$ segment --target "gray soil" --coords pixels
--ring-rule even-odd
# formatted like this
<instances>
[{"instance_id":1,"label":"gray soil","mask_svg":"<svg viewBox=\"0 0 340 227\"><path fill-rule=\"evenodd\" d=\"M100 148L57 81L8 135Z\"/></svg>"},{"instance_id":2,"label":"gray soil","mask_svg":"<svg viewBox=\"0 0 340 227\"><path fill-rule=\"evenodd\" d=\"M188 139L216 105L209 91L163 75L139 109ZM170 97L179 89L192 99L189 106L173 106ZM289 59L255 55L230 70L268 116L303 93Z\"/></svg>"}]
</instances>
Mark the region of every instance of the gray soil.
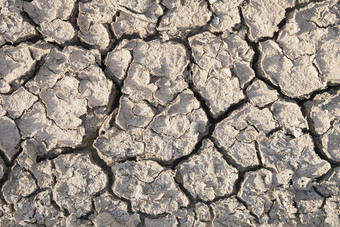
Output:
<instances>
[{"instance_id":1,"label":"gray soil","mask_svg":"<svg viewBox=\"0 0 340 227\"><path fill-rule=\"evenodd\" d=\"M334 0L0 0L0 227L62 226L129 227L241 227L245 226L284 227L340 226L340 1Z\"/></svg>"}]
</instances>

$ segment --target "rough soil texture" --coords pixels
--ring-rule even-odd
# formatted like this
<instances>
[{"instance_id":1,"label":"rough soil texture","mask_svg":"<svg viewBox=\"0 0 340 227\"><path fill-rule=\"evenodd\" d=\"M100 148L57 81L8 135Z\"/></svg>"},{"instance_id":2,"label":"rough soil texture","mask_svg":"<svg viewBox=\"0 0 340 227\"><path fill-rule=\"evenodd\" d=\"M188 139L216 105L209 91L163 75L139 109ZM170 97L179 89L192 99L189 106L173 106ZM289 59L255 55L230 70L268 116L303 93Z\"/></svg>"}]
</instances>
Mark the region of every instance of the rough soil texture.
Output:
<instances>
[{"instance_id":1,"label":"rough soil texture","mask_svg":"<svg viewBox=\"0 0 340 227\"><path fill-rule=\"evenodd\" d=\"M241 227L246 226L277 227L340 227L340 1L333 0L0 0L0 227L62 226L129 227Z\"/></svg>"}]
</instances>

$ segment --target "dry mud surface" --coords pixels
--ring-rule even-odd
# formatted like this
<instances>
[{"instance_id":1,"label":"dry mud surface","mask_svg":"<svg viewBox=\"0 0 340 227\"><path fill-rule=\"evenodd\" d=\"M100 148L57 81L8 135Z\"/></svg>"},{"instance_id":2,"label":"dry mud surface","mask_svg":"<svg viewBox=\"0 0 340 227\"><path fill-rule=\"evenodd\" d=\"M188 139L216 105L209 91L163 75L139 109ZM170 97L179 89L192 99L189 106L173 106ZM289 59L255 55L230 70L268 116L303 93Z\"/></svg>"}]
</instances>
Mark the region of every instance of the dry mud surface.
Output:
<instances>
[{"instance_id":1,"label":"dry mud surface","mask_svg":"<svg viewBox=\"0 0 340 227\"><path fill-rule=\"evenodd\" d=\"M286 227L295 226L340 226L340 2L335 0L55 0L0 0L0 227L39 226L94 226L98 227L145 226L151 227L258 226Z\"/></svg>"}]
</instances>

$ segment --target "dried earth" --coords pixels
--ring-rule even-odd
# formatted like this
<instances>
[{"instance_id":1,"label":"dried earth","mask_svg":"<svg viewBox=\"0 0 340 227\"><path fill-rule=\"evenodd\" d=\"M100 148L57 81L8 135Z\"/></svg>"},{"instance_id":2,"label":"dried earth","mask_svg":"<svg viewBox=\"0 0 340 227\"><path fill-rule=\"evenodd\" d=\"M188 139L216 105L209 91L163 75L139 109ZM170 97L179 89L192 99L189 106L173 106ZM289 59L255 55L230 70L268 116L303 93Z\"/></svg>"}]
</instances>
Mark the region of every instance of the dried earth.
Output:
<instances>
[{"instance_id":1,"label":"dried earth","mask_svg":"<svg viewBox=\"0 0 340 227\"><path fill-rule=\"evenodd\" d=\"M258 226L264 227L313 226L340 227L340 2L335 0L74 0L0 0L0 227L62 226L129 227L225 227Z\"/></svg>"}]
</instances>

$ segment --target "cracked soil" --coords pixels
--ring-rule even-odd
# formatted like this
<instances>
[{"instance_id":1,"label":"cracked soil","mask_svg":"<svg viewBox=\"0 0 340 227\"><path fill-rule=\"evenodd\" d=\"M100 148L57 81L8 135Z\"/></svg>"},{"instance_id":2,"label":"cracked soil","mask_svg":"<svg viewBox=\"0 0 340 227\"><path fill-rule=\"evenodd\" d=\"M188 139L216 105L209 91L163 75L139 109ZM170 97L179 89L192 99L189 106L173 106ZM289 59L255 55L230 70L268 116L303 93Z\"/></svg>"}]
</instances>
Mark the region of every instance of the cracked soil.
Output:
<instances>
[{"instance_id":1,"label":"cracked soil","mask_svg":"<svg viewBox=\"0 0 340 227\"><path fill-rule=\"evenodd\" d=\"M243 226L280 227L340 226L340 2L336 0L0 0L0 227L62 226L131 227L239 227Z\"/></svg>"}]
</instances>

